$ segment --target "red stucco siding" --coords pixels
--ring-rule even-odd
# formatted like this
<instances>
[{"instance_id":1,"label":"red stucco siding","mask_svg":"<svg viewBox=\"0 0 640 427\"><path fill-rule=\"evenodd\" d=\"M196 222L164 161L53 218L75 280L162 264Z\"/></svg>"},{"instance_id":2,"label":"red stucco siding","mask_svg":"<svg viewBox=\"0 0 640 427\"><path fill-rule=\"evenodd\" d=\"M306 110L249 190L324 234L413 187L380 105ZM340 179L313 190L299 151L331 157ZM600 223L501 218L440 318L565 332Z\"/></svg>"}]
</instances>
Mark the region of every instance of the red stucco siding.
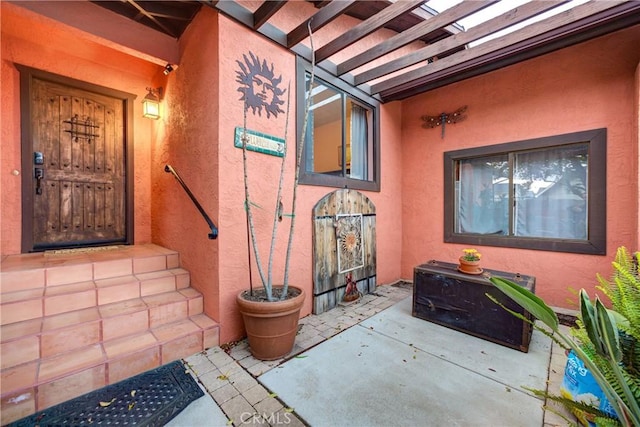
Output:
<instances>
[{"instance_id":1,"label":"red stucco siding","mask_svg":"<svg viewBox=\"0 0 640 427\"><path fill-rule=\"evenodd\" d=\"M640 26L632 28L564 49L481 76L441 88L403 102L403 158L403 242L402 277L411 278L413 266L430 259L439 259L454 263L464 245L443 244L443 155L445 151L489 145L598 128L608 128L607 191L607 256L597 256L492 247L477 247L483 255L483 265L489 268L519 272L537 277L537 293L553 305L571 307L567 300L574 297L568 289L586 287L591 293L596 284L595 273L609 274L611 261L617 247L623 245L632 250L638 249L638 142L637 123L638 87L635 75L640 55L637 45L640 40ZM433 115L454 110L464 105L468 105L467 120L447 127L445 138L441 140L440 129L422 129L420 115Z\"/></svg>"}]
</instances>

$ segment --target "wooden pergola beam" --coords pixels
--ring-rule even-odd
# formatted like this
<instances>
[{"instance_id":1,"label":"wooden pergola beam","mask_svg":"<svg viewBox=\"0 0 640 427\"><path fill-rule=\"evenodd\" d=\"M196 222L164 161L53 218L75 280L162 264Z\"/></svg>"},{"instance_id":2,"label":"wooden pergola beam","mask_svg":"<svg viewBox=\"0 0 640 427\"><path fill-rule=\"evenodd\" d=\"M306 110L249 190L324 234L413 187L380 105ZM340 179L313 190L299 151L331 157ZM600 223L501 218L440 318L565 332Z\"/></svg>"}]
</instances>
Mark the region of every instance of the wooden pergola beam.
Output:
<instances>
[{"instance_id":1,"label":"wooden pergola beam","mask_svg":"<svg viewBox=\"0 0 640 427\"><path fill-rule=\"evenodd\" d=\"M315 32L339 17L347 11L348 9L356 4L356 0L341 1L343 0L335 0L323 7L310 18L311 32ZM306 20L301 23L293 30L286 35L287 43L287 48L291 48L309 36L309 31L307 27L307 22L310 20Z\"/></svg>"},{"instance_id":2,"label":"wooden pergola beam","mask_svg":"<svg viewBox=\"0 0 640 427\"><path fill-rule=\"evenodd\" d=\"M384 26L394 19L418 7L425 2L422 0L404 0L392 4L381 11L352 28L338 37L327 43L318 49L316 53L316 60L319 62L324 60Z\"/></svg>"},{"instance_id":3,"label":"wooden pergola beam","mask_svg":"<svg viewBox=\"0 0 640 427\"><path fill-rule=\"evenodd\" d=\"M448 25L491 5L499 0L467 0L457 5L444 11L436 16L426 20L419 24L412 27L407 30L392 37L364 52L338 65L338 75L343 74L404 46L421 38L436 30Z\"/></svg>"},{"instance_id":4,"label":"wooden pergola beam","mask_svg":"<svg viewBox=\"0 0 640 427\"><path fill-rule=\"evenodd\" d=\"M461 47L469 43L535 16L571 0L556 0L554 1L533 1L517 7L472 28L468 31L459 33L401 57L355 75L354 80L355 84L359 85L418 63L422 61L426 61Z\"/></svg>"},{"instance_id":5,"label":"wooden pergola beam","mask_svg":"<svg viewBox=\"0 0 640 427\"><path fill-rule=\"evenodd\" d=\"M399 99L413 95L417 87L424 91L425 85L465 72L470 75L468 70L507 65L531 56L529 52L540 52L539 48L556 49L566 46L574 34L579 42L581 34L589 33L588 29L603 31L607 31L607 22L613 21L615 25L619 24L618 18L622 16L632 17L630 23L639 20L640 3L624 1L598 1L583 4L499 38L465 50L427 65L402 73L371 86L370 90L386 100Z\"/></svg>"},{"instance_id":6,"label":"wooden pergola beam","mask_svg":"<svg viewBox=\"0 0 640 427\"><path fill-rule=\"evenodd\" d=\"M284 1L270 0L265 2L253 13L253 28L255 29L260 28L264 24L279 10L288 2Z\"/></svg>"}]
</instances>

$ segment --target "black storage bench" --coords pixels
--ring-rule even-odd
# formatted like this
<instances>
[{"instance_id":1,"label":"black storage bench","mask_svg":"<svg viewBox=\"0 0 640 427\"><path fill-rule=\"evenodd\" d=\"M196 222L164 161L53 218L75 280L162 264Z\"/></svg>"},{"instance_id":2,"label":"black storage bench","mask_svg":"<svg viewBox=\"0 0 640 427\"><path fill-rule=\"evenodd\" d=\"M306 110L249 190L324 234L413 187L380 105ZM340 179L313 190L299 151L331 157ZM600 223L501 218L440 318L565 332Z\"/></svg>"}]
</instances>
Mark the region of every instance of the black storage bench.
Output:
<instances>
[{"instance_id":1,"label":"black storage bench","mask_svg":"<svg viewBox=\"0 0 640 427\"><path fill-rule=\"evenodd\" d=\"M531 315L496 288L487 278L494 276L508 279L535 293L535 277L500 271L485 269L481 275L466 274L458 271L456 264L432 260L414 268L413 303L412 316L438 324L524 352L528 352L532 329L531 325L508 312L488 298L485 294L490 294L506 307L531 319Z\"/></svg>"}]
</instances>

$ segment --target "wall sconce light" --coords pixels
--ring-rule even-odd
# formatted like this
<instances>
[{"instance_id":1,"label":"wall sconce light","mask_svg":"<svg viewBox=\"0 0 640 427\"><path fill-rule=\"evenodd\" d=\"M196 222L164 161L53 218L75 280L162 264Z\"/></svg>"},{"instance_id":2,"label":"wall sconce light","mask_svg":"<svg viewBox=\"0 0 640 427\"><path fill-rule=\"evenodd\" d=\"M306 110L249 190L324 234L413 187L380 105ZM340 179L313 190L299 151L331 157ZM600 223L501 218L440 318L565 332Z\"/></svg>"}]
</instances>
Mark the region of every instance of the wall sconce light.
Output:
<instances>
[{"instance_id":1,"label":"wall sconce light","mask_svg":"<svg viewBox=\"0 0 640 427\"><path fill-rule=\"evenodd\" d=\"M143 117L152 119L156 120L160 118L160 102L162 94L162 87L154 89L155 88L147 88L148 93L145 97L142 102L143 106Z\"/></svg>"}]
</instances>

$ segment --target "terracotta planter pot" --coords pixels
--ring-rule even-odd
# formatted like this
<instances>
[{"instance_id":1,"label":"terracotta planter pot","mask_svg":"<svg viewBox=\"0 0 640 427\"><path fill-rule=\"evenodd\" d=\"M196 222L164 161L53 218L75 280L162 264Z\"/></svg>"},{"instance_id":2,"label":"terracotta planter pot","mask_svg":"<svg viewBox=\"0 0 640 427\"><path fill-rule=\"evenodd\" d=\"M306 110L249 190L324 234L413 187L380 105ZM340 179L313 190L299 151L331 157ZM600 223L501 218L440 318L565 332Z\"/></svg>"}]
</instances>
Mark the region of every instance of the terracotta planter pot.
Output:
<instances>
[{"instance_id":1,"label":"terracotta planter pot","mask_svg":"<svg viewBox=\"0 0 640 427\"><path fill-rule=\"evenodd\" d=\"M470 261L466 260L460 256L459 261L458 271L469 274L481 274L483 271L480 265L480 260L474 261Z\"/></svg>"},{"instance_id":2,"label":"terracotta planter pot","mask_svg":"<svg viewBox=\"0 0 640 427\"><path fill-rule=\"evenodd\" d=\"M293 348L298 328L299 313L306 295L302 289L289 286L300 291L299 295L288 300L272 302L265 302L251 301L243 298L244 290L238 294L236 300L242 315L252 355L256 358L262 360L274 360L286 356Z\"/></svg>"}]
</instances>

